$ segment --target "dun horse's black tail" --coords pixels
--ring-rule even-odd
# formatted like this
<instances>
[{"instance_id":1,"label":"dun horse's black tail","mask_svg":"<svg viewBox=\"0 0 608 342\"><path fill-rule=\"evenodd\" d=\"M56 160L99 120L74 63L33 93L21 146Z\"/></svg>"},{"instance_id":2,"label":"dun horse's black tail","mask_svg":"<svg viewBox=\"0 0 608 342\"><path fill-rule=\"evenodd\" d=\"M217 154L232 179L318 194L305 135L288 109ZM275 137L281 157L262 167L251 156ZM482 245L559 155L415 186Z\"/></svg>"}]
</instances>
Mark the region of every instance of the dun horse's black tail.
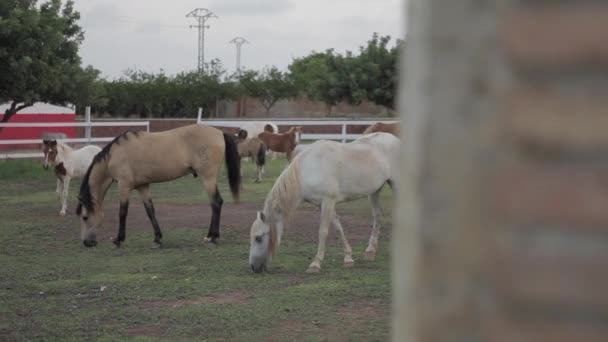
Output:
<instances>
[{"instance_id":1,"label":"dun horse's black tail","mask_svg":"<svg viewBox=\"0 0 608 342\"><path fill-rule=\"evenodd\" d=\"M265 144L261 143L257 153L256 160L256 165L259 166L264 166L265 164L266 158L266 148Z\"/></svg>"},{"instance_id":2,"label":"dun horse's black tail","mask_svg":"<svg viewBox=\"0 0 608 342\"><path fill-rule=\"evenodd\" d=\"M235 138L231 135L223 132L225 144L225 158L227 170L228 179L231 192L233 196L234 200L238 202L240 193L241 183L240 158L237 145Z\"/></svg>"}]
</instances>

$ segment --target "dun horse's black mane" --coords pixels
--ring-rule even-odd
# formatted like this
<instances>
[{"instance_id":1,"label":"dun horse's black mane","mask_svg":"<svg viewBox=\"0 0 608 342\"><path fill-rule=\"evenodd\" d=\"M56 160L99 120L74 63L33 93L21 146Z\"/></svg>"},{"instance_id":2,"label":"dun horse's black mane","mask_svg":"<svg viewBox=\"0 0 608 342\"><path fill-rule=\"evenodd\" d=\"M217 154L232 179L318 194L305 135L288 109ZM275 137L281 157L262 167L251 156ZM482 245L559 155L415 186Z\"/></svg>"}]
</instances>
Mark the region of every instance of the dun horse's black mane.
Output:
<instances>
[{"instance_id":1,"label":"dun horse's black mane","mask_svg":"<svg viewBox=\"0 0 608 342\"><path fill-rule=\"evenodd\" d=\"M137 131L130 130L121 134L116 137L101 150L93 159L82 181L78 198L79 199L79 203L76 211L77 215L80 215L82 211L82 205L86 208L88 212L93 212L93 207L92 196L90 190L89 182L90 174L94 166L100 162L103 161L109 157L111 149L113 145L119 145L122 138L127 141L130 134L137 136L139 132Z\"/></svg>"}]
</instances>

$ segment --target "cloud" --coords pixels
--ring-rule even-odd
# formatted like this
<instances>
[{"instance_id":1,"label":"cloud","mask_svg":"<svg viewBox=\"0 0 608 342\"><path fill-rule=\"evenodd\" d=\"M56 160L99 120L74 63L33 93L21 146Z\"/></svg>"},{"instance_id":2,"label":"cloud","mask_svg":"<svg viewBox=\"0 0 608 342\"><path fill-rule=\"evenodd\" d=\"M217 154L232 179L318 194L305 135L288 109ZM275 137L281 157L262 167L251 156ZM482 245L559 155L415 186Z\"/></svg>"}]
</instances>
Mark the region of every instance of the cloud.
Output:
<instances>
[{"instance_id":1,"label":"cloud","mask_svg":"<svg viewBox=\"0 0 608 342\"><path fill-rule=\"evenodd\" d=\"M258 0L254 1L250 0L212 0L209 7L214 13L220 17L234 15L245 15L249 16L254 15L274 15L286 12L295 7L295 4L290 0Z\"/></svg>"},{"instance_id":2,"label":"cloud","mask_svg":"<svg viewBox=\"0 0 608 342\"><path fill-rule=\"evenodd\" d=\"M81 21L84 27L115 27L116 25L121 23L121 18L120 9L116 5L106 4L99 4L87 10L81 11Z\"/></svg>"}]
</instances>

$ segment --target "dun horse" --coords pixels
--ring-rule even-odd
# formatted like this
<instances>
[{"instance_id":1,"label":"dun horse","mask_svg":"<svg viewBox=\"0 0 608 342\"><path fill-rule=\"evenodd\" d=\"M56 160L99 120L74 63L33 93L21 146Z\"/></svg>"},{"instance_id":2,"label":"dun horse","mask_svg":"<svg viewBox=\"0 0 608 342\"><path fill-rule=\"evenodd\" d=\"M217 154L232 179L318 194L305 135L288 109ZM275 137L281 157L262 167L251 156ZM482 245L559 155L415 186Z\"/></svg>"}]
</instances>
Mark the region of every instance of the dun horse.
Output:
<instances>
[{"instance_id":1,"label":"dun horse","mask_svg":"<svg viewBox=\"0 0 608 342\"><path fill-rule=\"evenodd\" d=\"M59 214L65 216L67 209L67 201L70 182L73 177L81 177L85 174L95 155L102 150L98 146L90 145L81 148L77 150L73 149L66 144L52 140L43 140L43 148L44 158L43 167L47 169L54 166L57 179L56 187L56 191L60 196L61 208Z\"/></svg>"},{"instance_id":2,"label":"dun horse","mask_svg":"<svg viewBox=\"0 0 608 342\"><path fill-rule=\"evenodd\" d=\"M397 137L399 137L400 133L400 124L399 122L393 123L388 123L388 124L380 122L374 123L376 124L371 125L367 128L364 130L363 135L371 133L380 132L390 133L396 136Z\"/></svg>"},{"instance_id":3,"label":"dun horse","mask_svg":"<svg viewBox=\"0 0 608 342\"><path fill-rule=\"evenodd\" d=\"M226 162L229 184L234 200L238 201L240 186L240 164L236 141L232 136L213 127L198 125L191 125L157 133L137 132L127 132L117 137L96 155L83 180L80 191L77 213L81 218L81 238L86 247L96 246L96 230L103 222L103 203L106 192L112 183L116 182L118 187L120 206L118 234L114 240L116 247L125 241L125 232L130 193L134 189L139 192L155 233L154 243L159 247L162 242L162 233L156 218L149 188L150 184L173 180L189 174L200 177L211 202L212 215L206 241L216 242L220 235L220 218L223 201L217 187L217 180L222 161Z\"/></svg>"},{"instance_id":4,"label":"dun horse","mask_svg":"<svg viewBox=\"0 0 608 342\"><path fill-rule=\"evenodd\" d=\"M279 133L263 132L258 135L258 138L263 141L270 150L276 152L281 152L286 153L287 160L291 162L291 157L293 150L300 140L301 131L301 127L291 127L286 133L280 134Z\"/></svg>"},{"instance_id":5,"label":"dun horse","mask_svg":"<svg viewBox=\"0 0 608 342\"><path fill-rule=\"evenodd\" d=\"M257 174L255 182L257 183L261 182L261 178L264 171L264 167L266 159L266 146L259 138L254 138L246 139L247 131L241 130L237 136L238 140L238 149L240 157L251 157L256 164L257 168Z\"/></svg>"},{"instance_id":6,"label":"dun horse","mask_svg":"<svg viewBox=\"0 0 608 342\"><path fill-rule=\"evenodd\" d=\"M365 256L368 261L375 258L381 222L381 210L379 200L380 191L386 183L393 184L397 171L399 139L387 133L375 133L364 136L349 144L344 144L331 141L317 141L303 150L281 174L266 198L263 210L259 212L251 227L249 263L252 271L259 272L267 268L274 253L280 244L285 223L289 221L291 215L302 201L321 205L321 223L319 229L319 239L318 252L306 272L319 272L324 258L326 240L330 223L339 231L344 247L344 267L354 266L352 251L335 210L336 203L365 195L369 196L373 209L373 226Z\"/></svg>"}]
</instances>

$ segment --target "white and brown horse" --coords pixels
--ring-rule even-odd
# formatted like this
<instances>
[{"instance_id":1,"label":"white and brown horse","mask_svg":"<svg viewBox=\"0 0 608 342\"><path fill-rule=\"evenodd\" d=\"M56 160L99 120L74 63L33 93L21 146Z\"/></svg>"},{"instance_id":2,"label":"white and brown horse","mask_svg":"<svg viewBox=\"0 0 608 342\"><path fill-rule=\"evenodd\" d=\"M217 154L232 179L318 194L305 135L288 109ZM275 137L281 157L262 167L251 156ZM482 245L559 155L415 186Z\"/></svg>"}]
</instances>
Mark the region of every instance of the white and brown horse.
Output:
<instances>
[{"instance_id":1,"label":"white and brown horse","mask_svg":"<svg viewBox=\"0 0 608 342\"><path fill-rule=\"evenodd\" d=\"M363 135L378 132L383 132L392 134L399 138L400 134L400 124L399 122L393 123L386 123L378 122L376 123L371 125L364 130Z\"/></svg>"},{"instance_id":2,"label":"white and brown horse","mask_svg":"<svg viewBox=\"0 0 608 342\"><path fill-rule=\"evenodd\" d=\"M269 121L250 121L244 123L239 129L238 135L247 138L251 138L258 137L259 134L263 132L280 133L277 125ZM277 155L275 152L268 150L270 155L273 160L276 159Z\"/></svg>"},{"instance_id":3,"label":"white and brown horse","mask_svg":"<svg viewBox=\"0 0 608 342\"><path fill-rule=\"evenodd\" d=\"M200 177L211 202L212 216L206 240L216 242L220 235L220 218L223 201L217 187L217 181L222 161L226 162L229 183L234 199L238 201L240 186L240 164L237 146L234 137L215 128L196 124L157 133L137 132L127 132L117 137L96 155L81 184L77 213L81 218L81 238L86 247L96 246L96 229L101 226L103 218L103 203L106 192L112 183L117 182L120 203L118 236L113 241L117 247L125 240L125 229L130 193L134 189L139 192L155 233L154 243L159 247L162 243L162 234L156 218L149 188L150 184L173 180L189 174Z\"/></svg>"},{"instance_id":4,"label":"white and brown horse","mask_svg":"<svg viewBox=\"0 0 608 342\"><path fill-rule=\"evenodd\" d=\"M263 210L259 212L251 227L249 263L252 271L259 272L267 268L274 253L280 244L285 223L289 221L291 215L302 201L321 205L321 223L319 229L319 239L318 252L306 272L319 272L324 255L329 226L333 224L340 234L344 247L344 267L354 266L352 251L335 210L336 203L361 196L368 196L373 206L373 226L365 256L366 260L373 260L376 253L380 228L381 210L379 200L380 191L386 183L393 185L397 174L399 139L388 133L374 133L362 137L351 143L346 144L330 141L318 141L310 145L302 151L281 174L266 198Z\"/></svg>"},{"instance_id":5,"label":"white and brown horse","mask_svg":"<svg viewBox=\"0 0 608 342\"><path fill-rule=\"evenodd\" d=\"M258 134L258 138L263 141L266 146L272 151L286 153L287 160L291 161L292 153L296 145L300 142L300 138L302 127L298 126L296 127L292 127L285 133L279 133L263 132Z\"/></svg>"},{"instance_id":6,"label":"white and brown horse","mask_svg":"<svg viewBox=\"0 0 608 342\"><path fill-rule=\"evenodd\" d=\"M50 167L54 167L57 180L56 185L56 191L60 196L61 207L59 215L66 215L67 207L68 192L71 179L75 177L80 177L84 176L95 155L101 151L100 147L93 145L88 145L77 150L75 150L66 144L53 140L43 140L43 149L44 157L43 166L46 170Z\"/></svg>"}]
</instances>

